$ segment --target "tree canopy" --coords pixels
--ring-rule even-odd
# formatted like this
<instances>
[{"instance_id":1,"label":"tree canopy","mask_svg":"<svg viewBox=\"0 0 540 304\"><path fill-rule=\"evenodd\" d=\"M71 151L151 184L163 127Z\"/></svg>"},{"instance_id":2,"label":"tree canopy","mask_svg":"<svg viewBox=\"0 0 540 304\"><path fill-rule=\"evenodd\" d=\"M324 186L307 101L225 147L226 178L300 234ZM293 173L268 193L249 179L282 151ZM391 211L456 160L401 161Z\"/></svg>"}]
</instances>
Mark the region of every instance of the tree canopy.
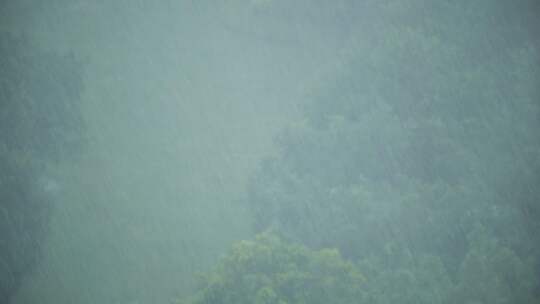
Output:
<instances>
[{"instance_id":1,"label":"tree canopy","mask_svg":"<svg viewBox=\"0 0 540 304\"><path fill-rule=\"evenodd\" d=\"M203 277L200 292L192 298L180 303L200 304L235 303L279 304L292 303L349 303L362 301L365 296L363 288L366 280L362 274L356 269L352 263L342 259L338 251L334 249L323 249L319 251L314 251L300 245L291 244L280 239L277 235L267 232L257 236L254 241L242 241L236 244L228 255L222 261L216 271L209 273Z\"/></svg>"},{"instance_id":2,"label":"tree canopy","mask_svg":"<svg viewBox=\"0 0 540 304\"><path fill-rule=\"evenodd\" d=\"M423 1L381 1L370 9L380 20L371 20L370 29L353 36L340 64L316 85L302 119L293 124L277 138L280 154L263 162L250 184L249 201L257 230L274 229L290 239L314 249L339 248L344 257L357 263L360 272L368 278L363 289L368 303L531 303L539 299L540 251L538 233L540 226L540 137L536 131L540 126L540 109L538 85L540 46L534 36L536 24L530 10L535 5L530 1L521 1L511 7L502 2L474 1L455 1L451 3L434 3ZM340 1L346 7L355 7L355 1Z\"/></svg>"}]
</instances>

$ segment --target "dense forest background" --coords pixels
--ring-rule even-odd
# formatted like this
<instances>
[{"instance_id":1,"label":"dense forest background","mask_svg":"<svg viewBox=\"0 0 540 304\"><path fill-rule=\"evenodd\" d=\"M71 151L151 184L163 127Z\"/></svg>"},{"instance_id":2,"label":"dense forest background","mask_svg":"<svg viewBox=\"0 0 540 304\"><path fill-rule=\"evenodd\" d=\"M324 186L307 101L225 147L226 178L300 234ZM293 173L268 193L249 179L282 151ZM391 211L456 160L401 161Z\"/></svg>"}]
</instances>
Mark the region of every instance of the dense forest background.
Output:
<instances>
[{"instance_id":1,"label":"dense forest background","mask_svg":"<svg viewBox=\"0 0 540 304\"><path fill-rule=\"evenodd\" d=\"M22 0L0 2L0 303L161 303L222 304L261 303L536 303L540 301L540 53L540 5L537 1L313 0L142 1Z\"/></svg>"}]
</instances>

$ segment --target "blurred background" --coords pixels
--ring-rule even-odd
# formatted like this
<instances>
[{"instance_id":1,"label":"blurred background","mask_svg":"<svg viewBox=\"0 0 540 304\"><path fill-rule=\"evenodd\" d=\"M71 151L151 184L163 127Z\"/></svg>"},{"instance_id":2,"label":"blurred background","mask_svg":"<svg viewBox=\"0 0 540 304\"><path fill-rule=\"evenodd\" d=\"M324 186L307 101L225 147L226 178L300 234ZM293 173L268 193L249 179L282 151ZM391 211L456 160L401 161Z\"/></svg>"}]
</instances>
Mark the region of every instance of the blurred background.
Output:
<instances>
[{"instance_id":1,"label":"blurred background","mask_svg":"<svg viewBox=\"0 0 540 304\"><path fill-rule=\"evenodd\" d=\"M0 301L7 303L167 303L194 293L202 274L215 268L234 243L269 229L280 233L286 239L315 249L338 248L345 259L363 264L382 282L395 282L382 276L403 268L415 277L423 256L436 257L449 276L449 291L437 291L438 303L529 303L539 297L540 142L538 130L540 119L540 11L536 1L350 1L229 0L225 1L160 0L156 1L8 0L0 2L1 66L1 186ZM481 295L462 287L477 280L486 284L476 288L494 296ZM505 253L476 263L474 257L499 250ZM497 278L497 283L469 276L480 273ZM404 256L417 257L420 262L403 261ZM483 265L484 273L466 265ZM391 303L375 296L373 303ZM400 292L371 287L388 294ZM413 296L410 303L424 303Z\"/></svg>"}]
</instances>

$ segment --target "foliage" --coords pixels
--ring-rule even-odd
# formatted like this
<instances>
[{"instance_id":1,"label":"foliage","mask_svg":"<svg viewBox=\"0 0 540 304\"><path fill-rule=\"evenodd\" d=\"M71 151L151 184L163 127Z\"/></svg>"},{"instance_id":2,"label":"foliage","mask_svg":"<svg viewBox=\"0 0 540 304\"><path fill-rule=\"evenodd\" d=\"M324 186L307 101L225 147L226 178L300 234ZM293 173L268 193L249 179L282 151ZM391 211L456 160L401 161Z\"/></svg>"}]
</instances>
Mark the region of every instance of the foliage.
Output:
<instances>
[{"instance_id":1,"label":"foliage","mask_svg":"<svg viewBox=\"0 0 540 304\"><path fill-rule=\"evenodd\" d=\"M374 282L367 293L383 295L371 298L378 303L402 302L409 303L529 303L538 297L539 256L540 198L540 139L536 131L540 125L540 110L538 85L540 46L532 37L530 26L536 24L529 10L533 2L523 1L510 10L502 1L455 1L451 3L429 4L424 1L384 1L372 10L381 19L372 24L373 31L354 38L335 74L326 78L312 94L312 102L306 105L304 118L291 126L278 138L281 154L265 161L250 183L250 203L259 231L270 227L299 242L315 248L338 247L346 257L358 261L373 271ZM437 278L437 284L423 278ZM388 250L397 253L387 258Z\"/></svg>"},{"instance_id":2,"label":"foliage","mask_svg":"<svg viewBox=\"0 0 540 304\"><path fill-rule=\"evenodd\" d=\"M194 298L181 303L204 303L208 304L227 303L235 304L250 303L262 304L267 303L361 303L365 301L364 287L366 280L353 264L342 259L337 249L325 249L318 251L314 251L302 246L287 243L274 234L266 232L256 237L254 241L242 241L236 244L228 256L224 258L216 270L206 275L201 290Z\"/></svg>"},{"instance_id":3,"label":"foliage","mask_svg":"<svg viewBox=\"0 0 540 304\"><path fill-rule=\"evenodd\" d=\"M461 303L471 302L486 303L535 303L534 290L538 283L538 279L535 274L533 261L520 258L513 250L501 244L494 238L486 235L484 227L476 226L468 236L471 247L460 268L459 278L456 295L456 302Z\"/></svg>"}]
</instances>

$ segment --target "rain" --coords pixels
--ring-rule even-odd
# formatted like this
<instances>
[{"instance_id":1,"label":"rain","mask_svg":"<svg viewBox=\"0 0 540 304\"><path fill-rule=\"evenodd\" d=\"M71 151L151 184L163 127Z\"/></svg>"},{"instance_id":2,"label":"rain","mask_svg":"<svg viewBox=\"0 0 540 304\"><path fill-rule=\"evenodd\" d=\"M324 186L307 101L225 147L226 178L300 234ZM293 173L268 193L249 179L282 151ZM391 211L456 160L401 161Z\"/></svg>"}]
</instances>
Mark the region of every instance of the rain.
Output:
<instances>
[{"instance_id":1,"label":"rain","mask_svg":"<svg viewBox=\"0 0 540 304\"><path fill-rule=\"evenodd\" d=\"M409 0L226 0L222 1L186 0L47 0L0 0L0 304L324 304L403 303L531 304L540 302L540 20L540 4L535 0L467 0L445 1Z\"/></svg>"}]
</instances>

